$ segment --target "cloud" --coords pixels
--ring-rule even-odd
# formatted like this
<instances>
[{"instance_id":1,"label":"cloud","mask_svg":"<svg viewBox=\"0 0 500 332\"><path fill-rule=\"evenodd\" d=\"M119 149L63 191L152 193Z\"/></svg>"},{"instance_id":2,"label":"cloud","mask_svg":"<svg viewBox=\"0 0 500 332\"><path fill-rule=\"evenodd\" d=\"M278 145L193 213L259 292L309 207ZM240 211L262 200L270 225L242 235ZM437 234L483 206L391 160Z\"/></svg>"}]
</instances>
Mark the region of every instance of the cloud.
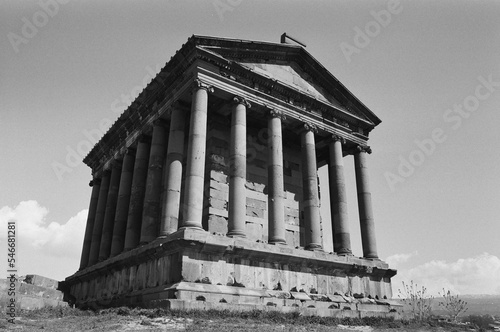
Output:
<instances>
[{"instance_id":1,"label":"cloud","mask_svg":"<svg viewBox=\"0 0 500 332\"><path fill-rule=\"evenodd\" d=\"M415 252L404 254L397 254L390 256L386 258L386 262L388 263L391 268L398 268L398 267L401 263L405 263L409 261L409 259L413 257L418 255L418 251L413 251Z\"/></svg>"},{"instance_id":2,"label":"cloud","mask_svg":"<svg viewBox=\"0 0 500 332\"><path fill-rule=\"evenodd\" d=\"M18 270L20 274L38 274L57 279L61 279L73 273L77 270L80 257L88 210L82 210L63 224L46 220L49 210L33 200L20 202L16 207L3 206L0 210L0 228L7 229L7 221L16 221L17 235ZM0 237L5 244L6 232L1 231Z\"/></svg>"},{"instance_id":3,"label":"cloud","mask_svg":"<svg viewBox=\"0 0 500 332\"><path fill-rule=\"evenodd\" d=\"M393 286L394 294L397 295L397 289L402 288L402 281L409 282L412 280L420 286L425 286L428 290L429 294L436 296L442 289L449 290L454 294L500 294L500 258L487 253L483 253L475 257L463 259L459 259L453 262L448 262L441 260L434 260L407 270L399 270L397 276L393 278Z\"/></svg>"}]
</instances>

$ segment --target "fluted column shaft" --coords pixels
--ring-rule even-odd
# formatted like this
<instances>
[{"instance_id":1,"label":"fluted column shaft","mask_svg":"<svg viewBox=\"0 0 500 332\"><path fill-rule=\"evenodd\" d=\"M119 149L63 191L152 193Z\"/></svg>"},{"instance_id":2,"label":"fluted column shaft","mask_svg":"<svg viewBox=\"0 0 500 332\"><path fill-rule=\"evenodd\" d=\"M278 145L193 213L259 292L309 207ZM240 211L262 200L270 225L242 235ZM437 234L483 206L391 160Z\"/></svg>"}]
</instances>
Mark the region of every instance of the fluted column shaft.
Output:
<instances>
[{"instance_id":1,"label":"fluted column shaft","mask_svg":"<svg viewBox=\"0 0 500 332\"><path fill-rule=\"evenodd\" d=\"M317 176L317 168L314 131L316 131L316 127L305 124L305 129L301 135L302 165L303 189L304 215L306 232L305 241L306 239L305 248L308 250L322 250L321 230L320 211L319 196Z\"/></svg>"},{"instance_id":2,"label":"fluted column shaft","mask_svg":"<svg viewBox=\"0 0 500 332\"><path fill-rule=\"evenodd\" d=\"M329 146L330 152L329 174L330 194L330 203L333 228L334 251L338 254L352 254L351 247L347 208L346 189L344 173L344 168L342 148L343 138L335 136Z\"/></svg>"},{"instance_id":3,"label":"fluted column shaft","mask_svg":"<svg viewBox=\"0 0 500 332\"><path fill-rule=\"evenodd\" d=\"M124 250L129 250L138 246L140 238L141 222L144 199L149 157L150 143L148 137L142 136L139 141L136 152L136 156L132 181L132 185L127 222L125 238Z\"/></svg>"},{"instance_id":4,"label":"fluted column shaft","mask_svg":"<svg viewBox=\"0 0 500 332\"><path fill-rule=\"evenodd\" d=\"M120 181L115 217L115 218L110 256L115 256L123 251L124 247L125 236L131 192L133 172L135 160L135 150L128 149L124 156Z\"/></svg>"},{"instance_id":5,"label":"fluted column shaft","mask_svg":"<svg viewBox=\"0 0 500 332\"><path fill-rule=\"evenodd\" d=\"M164 121L157 121L153 127L153 131L152 142L150 152L148 173L147 177L141 231L140 243L145 244L157 238L159 230L161 213L160 206L162 185L163 167L165 154L166 138L166 131Z\"/></svg>"},{"instance_id":6,"label":"fluted column shaft","mask_svg":"<svg viewBox=\"0 0 500 332\"><path fill-rule=\"evenodd\" d=\"M270 114L268 121L269 138L268 143L269 160L268 165L268 185L269 189L268 198L268 243L286 243L285 231L285 200L284 185L283 162L282 127L281 121L284 116L281 112L272 110Z\"/></svg>"},{"instance_id":7,"label":"fluted column shaft","mask_svg":"<svg viewBox=\"0 0 500 332\"><path fill-rule=\"evenodd\" d=\"M183 206L183 220L180 228L188 227L202 229L202 218L204 190L204 176L206 148L207 123L208 101L208 90L212 89L200 81L196 80L192 98L191 113L186 172L185 192Z\"/></svg>"},{"instance_id":8,"label":"fluted column shaft","mask_svg":"<svg viewBox=\"0 0 500 332\"><path fill-rule=\"evenodd\" d=\"M179 222L181 192L184 151L184 139L185 117L184 111L176 107L172 111L168 144L167 156L165 161L164 172L164 178L162 210L161 222L159 236L163 237L175 232L178 228Z\"/></svg>"},{"instance_id":9,"label":"fluted column shaft","mask_svg":"<svg viewBox=\"0 0 500 332\"><path fill-rule=\"evenodd\" d=\"M100 188L100 179L94 177L92 181L88 184L92 187L92 190L89 208L84 239L81 258L80 266L80 270L88 266L90 249L92 241L92 234L94 226Z\"/></svg>"},{"instance_id":10,"label":"fluted column shaft","mask_svg":"<svg viewBox=\"0 0 500 332\"><path fill-rule=\"evenodd\" d=\"M109 187L110 181L110 170L103 171L103 174L99 192L99 196L97 205L95 218L94 225L92 233L92 241L90 249L88 266L94 265L98 261L102 231L105 213Z\"/></svg>"},{"instance_id":11,"label":"fluted column shaft","mask_svg":"<svg viewBox=\"0 0 500 332\"><path fill-rule=\"evenodd\" d=\"M358 147L354 155L356 180L358 204L363 252L363 257L367 258L376 259L378 258L376 243L375 231L370 188L369 189L368 172L366 158L366 154L371 152L370 148L366 147Z\"/></svg>"},{"instance_id":12,"label":"fluted column shaft","mask_svg":"<svg viewBox=\"0 0 500 332\"><path fill-rule=\"evenodd\" d=\"M233 105L231 121L230 144L229 156L230 160L228 215L228 231L227 235L231 237L246 237L245 225L246 225L246 158L246 109L251 106L244 98L238 97L233 98Z\"/></svg>"}]
</instances>

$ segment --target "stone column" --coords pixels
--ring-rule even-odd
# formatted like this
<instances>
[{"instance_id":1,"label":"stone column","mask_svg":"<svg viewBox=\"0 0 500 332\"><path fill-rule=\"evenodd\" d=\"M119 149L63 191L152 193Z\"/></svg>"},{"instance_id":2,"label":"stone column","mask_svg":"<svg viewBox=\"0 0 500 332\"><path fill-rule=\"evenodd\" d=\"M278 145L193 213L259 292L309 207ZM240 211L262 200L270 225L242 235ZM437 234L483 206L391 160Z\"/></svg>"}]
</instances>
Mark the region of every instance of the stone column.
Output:
<instances>
[{"instance_id":1,"label":"stone column","mask_svg":"<svg viewBox=\"0 0 500 332\"><path fill-rule=\"evenodd\" d=\"M330 205L331 211L334 246L334 251L338 254L352 254L351 248L348 218L345 180L342 147L345 141L342 137L334 135L332 141L329 146L330 154L329 173L330 195Z\"/></svg>"},{"instance_id":2,"label":"stone column","mask_svg":"<svg viewBox=\"0 0 500 332\"><path fill-rule=\"evenodd\" d=\"M206 145L207 124L208 102L208 92L212 92L213 88L196 79L192 98L191 113L187 158L184 201L183 204L183 220L180 228L185 228L189 227L193 228L202 229L202 218L204 190L204 178Z\"/></svg>"},{"instance_id":3,"label":"stone column","mask_svg":"<svg viewBox=\"0 0 500 332\"><path fill-rule=\"evenodd\" d=\"M268 196L268 242L274 244L279 243L286 244L285 231L285 200L284 185L283 162L282 129L282 121L285 117L282 112L271 110L268 122L269 137L268 146L269 155L268 156L268 185L269 189Z\"/></svg>"},{"instance_id":4,"label":"stone column","mask_svg":"<svg viewBox=\"0 0 500 332\"><path fill-rule=\"evenodd\" d=\"M181 191L184 150L185 111L176 106L172 111L169 136L168 141L168 149L164 169L164 177L162 212L161 222L159 236L164 237L177 231L180 208Z\"/></svg>"},{"instance_id":5,"label":"stone column","mask_svg":"<svg viewBox=\"0 0 500 332\"><path fill-rule=\"evenodd\" d=\"M100 185L100 179L95 177L90 181L89 186L91 186L92 190L87 221L82 251L80 266L80 270L88 266L90 249L92 241L92 235L95 219L98 202L99 193Z\"/></svg>"},{"instance_id":6,"label":"stone column","mask_svg":"<svg viewBox=\"0 0 500 332\"><path fill-rule=\"evenodd\" d=\"M161 210L160 207L162 184L163 167L165 154L166 136L165 122L162 120L156 120L153 129L153 133L149 159L149 166L146 184L146 188L142 218L142 222L140 243L143 244L147 243L157 238L159 229L159 223Z\"/></svg>"},{"instance_id":7,"label":"stone column","mask_svg":"<svg viewBox=\"0 0 500 332\"><path fill-rule=\"evenodd\" d=\"M112 165L111 174L105 213L102 232L98 261L102 261L108 258L110 254L111 244L113 233L114 224L117 200L120 181L121 172L121 168L122 160L118 161L113 161Z\"/></svg>"},{"instance_id":8,"label":"stone column","mask_svg":"<svg viewBox=\"0 0 500 332\"><path fill-rule=\"evenodd\" d=\"M150 138L146 136L142 136L139 140L136 152L136 156L132 181L132 185L125 237L124 250L129 250L138 246L140 238L141 222L144 199L149 157L150 143Z\"/></svg>"},{"instance_id":9,"label":"stone column","mask_svg":"<svg viewBox=\"0 0 500 332\"><path fill-rule=\"evenodd\" d=\"M92 233L92 241L90 249L89 257L88 266L94 265L98 261L102 231L105 213L107 201L109 185L110 183L110 171L106 169L103 173L102 179L99 192L99 196L96 211L94 225Z\"/></svg>"},{"instance_id":10,"label":"stone column","mask_svg":"<svg viewBox=\"0 0 500 332\"><path fill-rule=\"evenodd\" d=\"M306 236L305 237L306 244L305 248L308 250L322 250L320 211L319 196L317 174L317 167L315 145L315 139L314 135L317 129L314 125L304 124L305 129L301 135L302 168L303 186L303 196L305 227Z\"/></svg>"},{"instance_id":11,"label":"stone column","mask_svg":"<svg viewBox=\"0 0 500 332\"><path fill-rule=\"evenodd\" d=\"M128 148L124 156L121 175L115 217L111 249L111 256L115 256L123 251L124 247L125 236L130 199L133 173L135 158L135 150Z\"/></svg>"},{"instance_id":12,"label":"stone column","mask_svg":"<svg viewBox=\"0 0 500 332\"><path fill-rule=\"evenodd\" d=\"M358 146L354 155L356 180L359 213L363 252L363 258L377 259L378 258L375 235L374 222L372 207L371 196L368 179L368 175L366 159L366 154L371 153L371 149L368 147L364 147Z\"/></svg>"},{"instance_id":13,"label":"stone column","mask_svg":"<svg viewBox=\"0 0 500 332\"><path fill-rule=\"evenodd\" d=\"M229 176L229 189L228 212L228 231L227 236L234 237L246 237L246 151L246 109L250 108L250 104L242 97L237 96L233 98L233 102L231 122L229 158L230 165Z\"/></svg>"}]
</instances>

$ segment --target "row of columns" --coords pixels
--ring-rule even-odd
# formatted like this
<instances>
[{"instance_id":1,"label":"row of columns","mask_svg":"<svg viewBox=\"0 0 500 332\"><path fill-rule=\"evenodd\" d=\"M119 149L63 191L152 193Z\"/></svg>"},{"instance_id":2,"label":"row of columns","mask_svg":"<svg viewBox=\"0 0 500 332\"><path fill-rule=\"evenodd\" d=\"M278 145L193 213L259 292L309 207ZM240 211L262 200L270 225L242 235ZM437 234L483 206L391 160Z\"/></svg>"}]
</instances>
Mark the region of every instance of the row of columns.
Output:
<instances>
[{"instance_id":1,"label":"row of columns","mask_svg":"<svg viewBox=\"0 0 500 332\"><path fill-rule=\"evenodd\" d=\"M182 228L194 228L202 230L202 222L207 126L208 94L213 88L196 79L192 98L185 175L183 179L185 113L177 108L173 108L167 140L167 127L162 119L154 122L152 138L140 136L136 150L128 149L122 160L113 162L111 169L103 172L101 179L95 178L91 181L92 191L81 261L81 269L160 237L164 237ZM245 237L246 201L246 113L250 105L243 97L233 97L230 142L229 197L228 208L228 237ZM268 121L269 137L268 176L269 190L268 199L269 243L285 244L285 199L283 165L282 121L285 117L280 111L270 110ZM319 195L318 188L315 140L316 126L305 124L301 136L302 168L306 250L322 250ZM342 138L334 137L330 146L330 184L334 247L337 254L351 254L351 249L348 225L342 152ZM369 149L360 147L354 154L361 230L364 258L377 258L372 211L365 156ZM184 189L183 218L179 220L181 193L181 183L185 181Z\"/></svg>"}]
</instances>

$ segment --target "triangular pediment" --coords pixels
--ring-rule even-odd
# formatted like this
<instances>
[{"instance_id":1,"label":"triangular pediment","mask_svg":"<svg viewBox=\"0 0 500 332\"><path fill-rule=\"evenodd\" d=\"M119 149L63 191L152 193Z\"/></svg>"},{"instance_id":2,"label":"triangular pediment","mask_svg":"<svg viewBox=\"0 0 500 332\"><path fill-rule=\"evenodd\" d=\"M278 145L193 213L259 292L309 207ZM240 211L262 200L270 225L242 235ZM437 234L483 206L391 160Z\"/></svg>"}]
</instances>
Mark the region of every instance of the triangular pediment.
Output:
<instances>
[{"instance_id":1,"label":"triangular pediment","mask_svg":"<svg viewBox=\"0 0 500 332\"><path fill-rule=\"evenodd\" d=\"M199 48L223 58L231 63L239 65L263 77L277 82L302 94L340 110L374 126L380 123L380 119L367 108L342 84L303 48L296 45L269 43L196 36L196 43Z\"/></svg>"},{"instance_id":2,"label":"triangular pediment","mask_svg":"<svg viewBox=\"0 0 500 332\"><path fill-rule=\"evenodd\" d=\"M241 63L241 64L257 73L280 82L318 100L329 103L337 107L344 108L340 101L337 100L333 95L329 93L312 79L310 75L301 70L295 63L283 64L261 63Z\"/></svg>"}]
</instances>

